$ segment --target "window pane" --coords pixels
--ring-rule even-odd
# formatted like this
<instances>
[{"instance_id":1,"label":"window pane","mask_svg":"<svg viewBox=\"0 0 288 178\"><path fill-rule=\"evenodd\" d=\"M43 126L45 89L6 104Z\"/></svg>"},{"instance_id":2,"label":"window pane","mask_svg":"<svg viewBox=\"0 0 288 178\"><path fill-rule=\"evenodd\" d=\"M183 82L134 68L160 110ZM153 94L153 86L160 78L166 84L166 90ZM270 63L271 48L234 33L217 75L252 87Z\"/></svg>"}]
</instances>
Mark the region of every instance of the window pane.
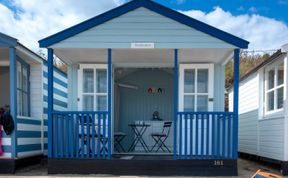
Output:
<instances>
[{"instance_id":1,"label":"window pane","mask_svg":"<svg viewBox=\"0 0 288 178\"><path fill-rule=\"evenodd\" d=\"M184 95L184 111L190 112L193 111L191 112L195 111L194 103L195 99L195 96L193 95Z\"/></svg>"},{"instance_id":2,"label":"window pane","mask_svg":"<svg viewBox=\"0 0 288 178\"><path fill-rule=\"evenodd\" d=\"M106 110L107 103L107 99L106 98L108 97L104 96L97 96L97 101L96 99L97 105L96 103L97 107L97 111L106 111L107 109Z\"/></svg>"},{"instance_id":3,"label":"window pane","mask_svg":"<svg viewBox=\"0 0 288 178\"><path fill-rule=\"evenodd\" d=\"M277 109L283 108L283 88L285 87L280 87L282 88L277 89Z\"/></svg>"},{"instance_id":4,"label":"window pane","mask_svg":"<svg viewBox=\"0 0 288 178\"><path fill-rule=\"evenodd\" d=\"M23 89L22 88L22 75L21 72L22 74L21 67L21 63L17 61L17 88Z\"/></svg>"},{"instance_id":5,"label":"window pane","mask_svg":"<svg viewBox=\"0 0 288 178\"><path fill-rule=\"evenodd\" d=\"M282 64L278 66L278 72L277 85L279 85L283 84L284 80L284 65L282 62Z\"/></svg>"},{"instance_id":6,"label":"window pane","mask_svg":"<svg viewBox=\"0 0 288 178\"><path fill-rule=\"evenodd\" d=\"M184 93L194 93L195 91L195 69L185 69L184 72Z\"/></svg>"},{"instance_id":7,"label":"window pane","mask_svg":"<svg viewBox=\"0 0 288 178\"><path fill-rule=\"evenodd\" d=\"M271 69L268 73L268 89L270 89L274 87L274 77L275 73L274 68L272 71Z\"/></svg>"},{"instance_id":8,"label":"window pane","mask_svg":"<svg viewBox=\"0 0 288 178\"><path fill-rule=\"evenodd\" d=\"M94 82L94 70L92 69L83 69L83 92L86 93L94 93L94 86L93 88Z\"/></svg>"},{"instance_id":9,"label":"window pane","mask_svg":"<svg viewBox=\"0 0 288 178\"><path fill-rule=\"evenodd\" d=\"M27 93L23 93L23 114L21 115L25 116L28 116L28 100Z\"/></svg>"},{"instance_id":10,"label":"window pane","mask_svg":"<svg viewBox=\"0 0 288 178\"><path fill-rule=\"evenodd\" d=\"M268 93L267 96L268 97L267 100L267 105L268 111L274 110L274 91L272 91Z\"/></svg>"},{"instance_id":11,"label":"window pane","mask_svg":"<svg viewBox=\"0 0 288 178\"><path fill-rule=\"evenodd\" d=\"M208 111L208 96L197 96L197 111Z\"/></svg>"},{"instance_id":12,"label":"window pane","mask_svg":"<svg viewBox=\"0 0 288 178\"><path fill-rule=\"evenodd\" d=\"M199 69L197 75L198 79L197 80L198 84L197 82L197 93L208 93L208 69Z\"/></svg>"},{"instance_id":13,"label":"window pane","mask_svg":"<svg viewBox=\"0 0 288 178\"><path fill-rule=\"evenodd\" d=\"M23 75L22 76L23 88L22 89L27 92L28 90L28 72L26 67L21 68L23 69L22 73Z\"/></svg>"},{"instance_id":14,"label":"window pane","mask_svg":"<svg viewBox=\"0 0 288 178\"><path fill-rule=\"evenodd\" d=\"M22 116L22 96L20 90L17 90L17 114L20 116Z\"/></svg>"},{"instance_id":15,"label":"window pane","mask_svg":"<svg viewBox=\"0 0 288 178\"><path fill-rule=\"evenodd\" d=\"M107 74L106 69L97 69L96 72L96 79L97 77L96 86L96 90L97 88L96 92L99 93L106 93L107 89Z\"/></svg>"},{"instance_id":16,"label":"window pane","mask_svg":"<svg viewBox=\"0 0 288 178\"><path fill-rule=\"evenodd\" d=\"M83 95L83 101L82 105L83 107L83 111L94 111L94 96L92 95Z\"/></svg>"}]
</instances>

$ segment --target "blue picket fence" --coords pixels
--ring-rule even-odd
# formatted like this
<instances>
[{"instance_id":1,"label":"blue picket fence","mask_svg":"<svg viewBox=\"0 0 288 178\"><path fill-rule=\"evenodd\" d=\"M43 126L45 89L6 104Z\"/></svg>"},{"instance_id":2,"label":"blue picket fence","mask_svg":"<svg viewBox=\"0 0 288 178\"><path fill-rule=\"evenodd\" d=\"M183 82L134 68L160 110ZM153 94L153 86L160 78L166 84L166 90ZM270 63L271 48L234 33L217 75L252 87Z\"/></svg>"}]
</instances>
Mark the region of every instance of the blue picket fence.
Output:
<instances>
[{"instance_id":1,"label":"blue picket fence","mask_svg":"<svg viewBox=\"0 0 288 178\"><path fill-rule=\"evenodd\" d=\"M236 122L237 117L234 117L234 113L228 112L177 112L177 133L173 135L176 136L178 141L177 146L177 151L178 159L233 159L237 157L237 139L237 129L235 128L237 121Z\"/></svg>"},{"instance_id":2,"label":"blue picket fence","mask_svg":"<svg viewBox=\"0 0 288 178\"><path fill-rule=\"evenodd\" d=\"M53 118L52 122L53 128L51 128L53 145L52 157L57 158L64 158L97 159L108 159L110 156L111 150L109 134L111 130L110 122L108 122L108 112L104 111L103 112L97 111L99 112L74 111L62 111L60 112L53 112L52 114Z\"/></svg>"}]
</instances>

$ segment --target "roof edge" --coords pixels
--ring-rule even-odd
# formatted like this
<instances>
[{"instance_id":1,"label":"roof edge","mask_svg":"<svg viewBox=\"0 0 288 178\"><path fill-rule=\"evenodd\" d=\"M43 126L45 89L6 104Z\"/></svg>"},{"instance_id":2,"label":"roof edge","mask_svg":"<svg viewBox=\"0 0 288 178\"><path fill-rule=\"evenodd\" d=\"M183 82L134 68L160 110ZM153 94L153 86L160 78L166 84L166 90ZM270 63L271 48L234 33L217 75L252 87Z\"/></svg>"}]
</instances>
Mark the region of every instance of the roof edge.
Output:
<instances>
[{"instance_id":1,"label":"roof edge","mask_svg":"<svg viewBox=\"0 0 288 178\"><path fill-rule=\"evenodd\" d=\"M196 29L212 36L235 46L243 49L247 49L249 42L224 31L221 30L207 24L185 15L181 13L169 8L150 0L134 0L127 3L96 16L64 30L49 36L45 38L38 41L40 47L48 47L54 44L64 40L77 34L94 27L112 19L120 16L128 12L140 7L144 7L150 10L188 26Z\"/></svg>"},{"instance_id":2,"label":"roof edge","mask_svg":"<svg viewBox=\"0 0 288 178\"><path fill-rule=\"evenodd\" d=\"M18 39L14 38L10 36L0 32L0 36L1 42L5 43L6 45L7 43L7 47L10 47L18 45L17 44Z\"/></svg>"}]
</instances>

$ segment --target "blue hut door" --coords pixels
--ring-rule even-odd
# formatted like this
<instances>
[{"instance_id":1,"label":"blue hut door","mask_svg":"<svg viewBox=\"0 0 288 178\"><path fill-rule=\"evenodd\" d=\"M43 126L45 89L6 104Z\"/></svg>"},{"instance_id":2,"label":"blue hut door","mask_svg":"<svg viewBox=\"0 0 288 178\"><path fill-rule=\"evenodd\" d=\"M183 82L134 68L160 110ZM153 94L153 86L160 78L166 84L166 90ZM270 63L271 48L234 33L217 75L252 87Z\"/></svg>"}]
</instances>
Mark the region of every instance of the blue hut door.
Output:
<instances>
[{"instance_id":1,"label":"blue hut door","mask_svg":"<svg viewBox=\"0 0 288 178\"><path fill-rule=\"evenodd\" d=\"M103 64L80 64L80 67L78 75L78 87L79 85L78 94L78 110L81 111L107 111L107 98L108 94L107 87L108 82L107 81L107 65Z\"/></svg>"}]
</instances>

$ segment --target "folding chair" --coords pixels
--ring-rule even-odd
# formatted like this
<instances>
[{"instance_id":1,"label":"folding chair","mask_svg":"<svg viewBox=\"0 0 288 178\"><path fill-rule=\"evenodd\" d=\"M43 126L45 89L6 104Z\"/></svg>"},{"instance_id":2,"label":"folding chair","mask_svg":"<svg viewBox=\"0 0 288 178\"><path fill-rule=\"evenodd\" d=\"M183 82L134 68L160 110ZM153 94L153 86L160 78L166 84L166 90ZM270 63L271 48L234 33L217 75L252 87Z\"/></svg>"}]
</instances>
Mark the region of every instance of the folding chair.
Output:
<instances>
[{"instance_id":1,"label":"folding chair","mask_svg":"<svg viewBox=\"0 0 288 178\"><path fill-rule=\"evenodd\" d=\"M114 135L114 147L116 151L120 153L121 151L124 152L125 152L125 150L121 143L121 142L126 136L126 134L122 132L115 132Z\"/></svg>"},{"instance_id":2,"label":"folding chair","mask_svg":"<svg viewBox=\"0 0 288 178\"><path fill-rule=\"evenodd\" d=\"M158 147L156 151L157 152L158 152L160 148L164 153L166 151L171 152L167 146L166 146L165 142L167 139L170 133L170 129L172 125L172 122L164 122L163 128L162 132L158 133L160 132L151 133L151 137L154 139L155 143L150 152L152 152L157 145L158 145Z\"/></svg>"}]
</instances>

